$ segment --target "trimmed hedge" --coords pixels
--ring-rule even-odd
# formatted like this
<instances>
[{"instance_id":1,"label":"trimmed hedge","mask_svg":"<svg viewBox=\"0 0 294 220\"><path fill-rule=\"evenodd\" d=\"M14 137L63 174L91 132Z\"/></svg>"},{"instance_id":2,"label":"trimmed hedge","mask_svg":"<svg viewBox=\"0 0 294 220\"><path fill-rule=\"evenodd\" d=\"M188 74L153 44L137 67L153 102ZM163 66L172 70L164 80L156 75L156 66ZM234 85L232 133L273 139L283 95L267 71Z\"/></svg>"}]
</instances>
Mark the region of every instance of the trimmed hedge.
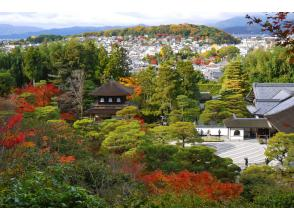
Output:
<instances>
[{"instance_id":1,"label":"trimmed hedge","mask_svg":"<svg viewBox=\"0 0 294 220\"><path fill-rule=\"evenodd\" d=\"M213 95L214 96L215 95L219 95L219 92L221 88L221 84L219 83L205 83L201 84L198 84L198 85L200 92L210 92L212 96Z\"/></svg>"}]
</instances>

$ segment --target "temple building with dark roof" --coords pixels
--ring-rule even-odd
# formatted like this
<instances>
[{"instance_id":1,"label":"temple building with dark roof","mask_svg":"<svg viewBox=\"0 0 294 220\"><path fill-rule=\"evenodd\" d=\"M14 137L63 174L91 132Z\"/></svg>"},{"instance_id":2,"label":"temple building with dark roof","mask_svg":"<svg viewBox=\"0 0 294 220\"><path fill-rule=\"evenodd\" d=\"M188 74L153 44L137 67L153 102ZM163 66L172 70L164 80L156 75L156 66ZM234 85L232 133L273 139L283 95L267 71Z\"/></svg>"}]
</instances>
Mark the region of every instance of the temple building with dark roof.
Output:
<instances>
[{"instance_id":1,"label":"temple building with dark roof","mask_svg":"<svg viewBox=\"0 0 294 220\"><path fill-rule=\"evenodd\" d=\"M121 84L116 81L112 80L110 80L110 81L95 89L90 95L94 96L96 101L92 104L91 108L86 111L86 114L91 117L95 118L97 120L105 119L110 118L116 114L116 112L120 110L129 105L129 103L127 99L127 97L132 95L133 94L133 90L132 89Z\"/></svg>"},{"instance_id":2,"label":"temple building with dark roof","mask_svg":"<svg viewBox=\"0 0 294 220\"><path fill-rule=\"evenodd\" d=\"M248 111L256 118L237 118L235 115L231 118L223 120L225 125L229 130L228 135L230 139L242 139L239 137L255 137L259 138L261 137L268 138L278 131L289 133L294 132L294 83L254 83L251 91L246 98L246 99L253 104L247 106Z\"/></svg>"},{"instance_id":3,"label":"temple building with dark roof","mask_svg":"<svg viewBox=\"0 0 294 220\"><path fill-rule=\"evenodd\" d=\"M275 128L279 131L289 133L294 132L294 83L254 83L252 91L249 94L248 99L253 98L253 105L246 106L251 114L259 117L266 118L272 125Z\"/></svg>"}]
</instances>

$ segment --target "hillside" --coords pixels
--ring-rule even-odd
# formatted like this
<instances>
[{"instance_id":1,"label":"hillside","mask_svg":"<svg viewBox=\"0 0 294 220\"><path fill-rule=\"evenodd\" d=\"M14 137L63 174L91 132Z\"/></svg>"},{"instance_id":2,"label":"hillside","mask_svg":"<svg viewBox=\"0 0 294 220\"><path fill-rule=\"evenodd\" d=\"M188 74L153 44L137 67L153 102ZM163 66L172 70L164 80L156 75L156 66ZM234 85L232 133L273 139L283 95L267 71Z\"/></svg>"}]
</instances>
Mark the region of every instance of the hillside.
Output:
<instances>
[{"instance_id":1,"label":"hillside","mask_svg":"<svg viewBox=\"0 0 294 220\"><path fill-rule=\"evenodd\" d=\"M0 24L0 35L1 37L6 35L23 34L29 32L34 32L41 31L42 29L37 27L25 26L15 26L7 24Z\"/></svg>"},{"instance_id":2,"label":"hillside","mask_svg":"<svg viewBox=\"0 0 294 220\"><path fill-rule=\"evenodd\" d=\"M258 25L248 25L248 19L245 18L245 16L238 16L222 21L221 21L213 25L213 26L222 30L228 33L233 34L254 34L252 35L260 34L264 34L264 32L262 32L260 26ZM260 16L263 19L265 19L265 16ZM256 16L259 16L258 13Z\"/></svg>"},{"instance_id":3,"label":"hillside","mask_svg":"<svg viewBox=\"0 0 294 220\"><path fill-rule=\"evenodd\" d=\"M91 32L83 34L85 36L126 36L130 35L135 36L141 36L145 35L152 36L161 36L172 35L186 37L194 37L198 40L202 40L208 43L215 43L219 44L226 43L230 43L234 44L239 42L239 40L231 35L223 31L213 27L203 26L205 25L182 24L176 25L172 24L172 25L148 26L138 26L127 28L115 29L97 32Z\"/></svg>"},{"instance_id":4,"label":"hillside","mask_svg":"<svg viewBox=\"0 0 294 220\"><path fill-rule=\"evenodd\" d=\"M2 39L23 39L27 38L31 36L50 35L58 35L65 36L70 35L81 34L85 32L89 32L100 31L117 28L119 27L108 26L94 27L89 26L91 27L74 26L76 27L57 28L41 30L37 30L31 29L28 31L19 32L11 33L3 32L7 34L4 34L0 35L1 40Z\"/></svg>"}]
</instances>

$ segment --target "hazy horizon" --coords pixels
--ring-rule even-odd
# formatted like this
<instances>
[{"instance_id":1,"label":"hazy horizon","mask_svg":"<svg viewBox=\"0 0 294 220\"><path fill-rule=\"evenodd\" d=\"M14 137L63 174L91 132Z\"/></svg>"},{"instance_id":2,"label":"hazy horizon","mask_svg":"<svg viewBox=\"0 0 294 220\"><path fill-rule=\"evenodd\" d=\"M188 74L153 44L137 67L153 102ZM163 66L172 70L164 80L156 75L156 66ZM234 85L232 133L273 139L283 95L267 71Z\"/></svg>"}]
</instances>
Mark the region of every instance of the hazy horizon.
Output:
<instances>
[{"instance_id":1,"label":"hazy horizon","mask_svg":"<svg viewBox=\"0 0 294 220\"><path fill-rule=\"evenodd\" d=\"M88 14L80 15L75 12L67 13L50 13L28 12L0 12L0 24L6 24L16 26L29 26L41 28L45 29L52 28L62 28L76 26L129 26L141 24L148 25L175 24L184 23L188 23L204 25L214 24L215 23L238 16L244 16L247 14L244 12L221 12L217 14L215 13L203 12L202 14L198 13L195 15L188 16L185 18L181 16L176 17L172 16L167 16L163 18L148 17L143 14L132 12L114 12L115 16L110 17L100 18L90 13Z\"/></svg>"}]
</instances>

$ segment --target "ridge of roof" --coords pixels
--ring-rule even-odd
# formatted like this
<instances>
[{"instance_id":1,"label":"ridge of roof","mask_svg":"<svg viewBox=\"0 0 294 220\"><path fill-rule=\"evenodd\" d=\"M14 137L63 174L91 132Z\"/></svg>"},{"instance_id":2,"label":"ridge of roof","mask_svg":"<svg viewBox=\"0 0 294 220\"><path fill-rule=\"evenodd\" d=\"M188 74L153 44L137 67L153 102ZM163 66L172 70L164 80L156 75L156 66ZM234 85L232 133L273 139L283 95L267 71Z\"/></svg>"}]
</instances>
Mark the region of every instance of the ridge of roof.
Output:
<instances>
[{"instance_id":1,"label":"ridge of roof","mask_svg":"<svg viewBox=\"0 0 294 220\"><path fill-rule=\"evenodd\" d=\"M124 96L131 95L133 92L134 91L130 88L125 86L114 80L111 80L97 88L92 92L91 91L91 95L96 96Z\"/></svg>"},{"instance_id":2,"label":"ridge of roof","mask_svg":"<svg viewBox=\"0 0 294 220\"><path fill-rule=\"evenodd\" d=\"M253 87L294 87L294 83L253 83Z\"/></svg>"}]
</instances>

